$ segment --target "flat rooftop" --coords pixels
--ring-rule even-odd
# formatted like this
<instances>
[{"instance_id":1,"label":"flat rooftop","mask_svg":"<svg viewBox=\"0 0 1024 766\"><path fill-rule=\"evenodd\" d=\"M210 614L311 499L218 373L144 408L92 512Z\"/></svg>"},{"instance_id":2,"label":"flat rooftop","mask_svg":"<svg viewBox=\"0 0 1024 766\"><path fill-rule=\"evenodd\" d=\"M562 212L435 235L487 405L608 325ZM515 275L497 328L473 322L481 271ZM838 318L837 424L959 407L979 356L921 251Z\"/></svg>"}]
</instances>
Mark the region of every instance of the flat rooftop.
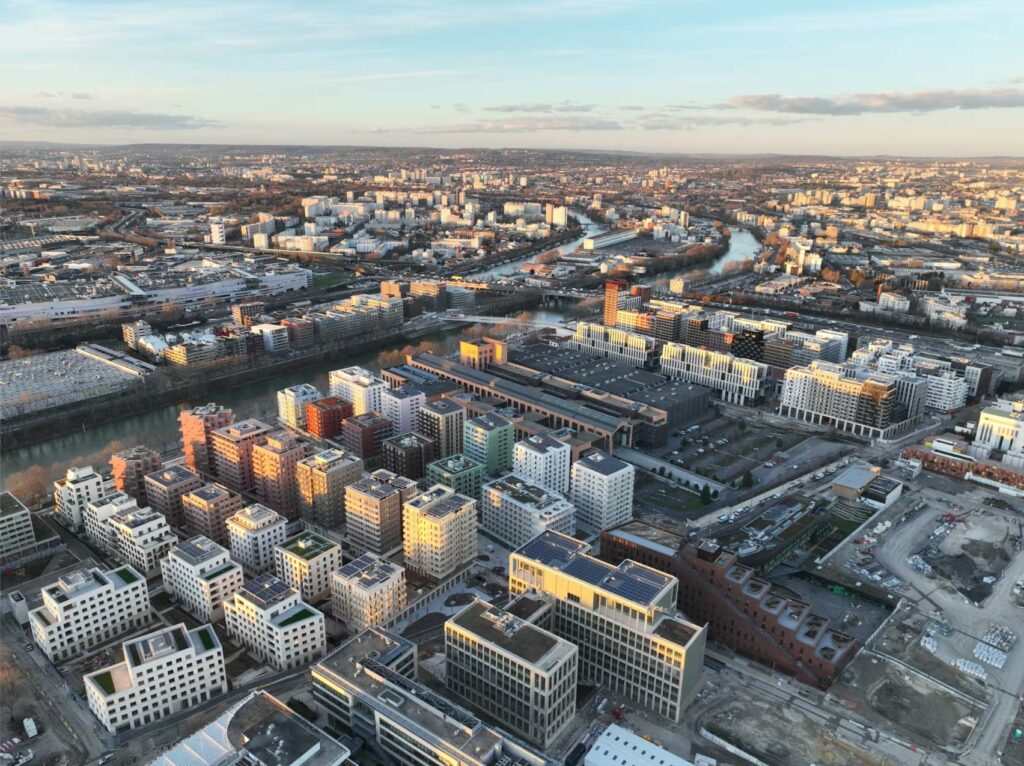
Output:
<instances>
[{"instance_id":1,"label":"flat rooftop","mask_svg":"<svg viewBox=\"0 0 1024 766\"><path fill-rule=\"evenodd\" d=\"M587 584L623 599L644 606L651 606L657 601L663 592L675 582L676 578L632 561L626 560L615 566L588 555L589 545L559 533L547 530L516 551L516 555L542 563Z\"/></svg>"},{"instance_id":2,"label":"flat rooftop","mask_svg":"<svg viewBox=\"0 0 1024 766\"><path fill-rule=\"evenodd\" d=\"M280 547L292 554L307 560L311 560L339 547L338 544L311 532L305 531L285 541Z\"/></svg>"},{"instance_id":3,"label":"flat rooftop","mask_svg":"<svg viewBox=\"0 0 1024 766\"><path fill-rule=\"evenodd\" d=\"M526 663L545 669L576 651L572 644L506 611L477 600L448 621L454 625L477 637L482 641L517 657Z\"/></svg>"}]
</instances>

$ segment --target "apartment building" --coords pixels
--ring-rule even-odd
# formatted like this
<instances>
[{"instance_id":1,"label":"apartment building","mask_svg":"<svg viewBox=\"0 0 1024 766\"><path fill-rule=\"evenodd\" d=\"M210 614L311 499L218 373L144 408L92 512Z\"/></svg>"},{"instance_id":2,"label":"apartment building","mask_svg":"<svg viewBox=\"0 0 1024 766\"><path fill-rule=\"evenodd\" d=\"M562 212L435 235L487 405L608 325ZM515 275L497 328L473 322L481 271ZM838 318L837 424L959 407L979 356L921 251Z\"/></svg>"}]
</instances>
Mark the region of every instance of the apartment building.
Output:
<instances>
[{"instance_id":1,"label":"apartment building","mask_svg":"<svg viewBox=\"0 0 1024 766\"><path fill-rule=\"evenodd\" d=\"M371 413L366 413L348 418L343 422L339 441L345 449L366 461L376 460L380 456L384 441L393 435L392 422L382 415Z\"/></svg>"},{"instance_id":2,"label":"apartment building","mask_svg":"<svg viewBox=\"0 0 1024 766\"><path fill-rule=\"evenodd\" d=\"M183 528L190 534L204 536L223 546L228 541L227 520L243 508L243 497L220 484L209 483L188 493L182 497L182 504L184 520Z\"/></svg>"},{"instance_id":3,"label":"apartment building","mask_svg":"<svg viewBox=\"0 0 1024 766\"><path fill-rule=\"evenodd\" d=\"M16 559L26 549L35 545L36 541L35 531L31 514L25 505L12 494L4 491L0 496L0 560Z\"/></svg>"},{"instance_id":4,"label":"apartment building","mask_svg":"<svg viewBox=\"0 0 1024 766\"><path fill-rule=\"evenodd\" d=\"M511 469L513 460L513 447L515 440L515 427L511 421L495 413L486 413L465 421L463 436L463 454L482 465L487 476Z\"/></svg>"},{"instance_id":5,"label":"apartment building","mask_svg":"<svg viewBox=\"0 0 1024 766\"><path fill-rule=\"evenodd\" d=\"M658 354L658 345L653 337L595 323L578 322L572 338L568 342L568 347L596 357L612 359L636 367L649 368L653 366Z\"/></svg>"},{"instance_id":6,"label":"apartment building","mask_svg":"<svg viewBox=\"0 0 1024 766\"><path fill-rule=\"evenodd\" d=\"M368 628L387 625L403 611L407 604L407 587L404 568L383 559L371 553L365 553L332 573L331 580L332 612L335 617L344 621L350 634L358 633Z\"/></svg>"},{"instance_id":7,"label":"apartment building","mask_svg":"<svg viewBox=\"0 0 1024 766\"><path fill-rule=\"evenodd\" d=\"M423 391L411 385L407 384L394 388L385 388L380 394L380 408L379 413L391 421L393 434L405 434L412 431L417 421L419 409L426 403L426 397Z\"/></svg>"},{"instance_id":8,"label":"apartment building","mask_svg":"<svg viewBox=\"0 0 1024 766\"><path fill-rule=\"evenodd\" d=\"M301 460L296 464L298 507L302 518L308 523L325 530L340 530L345 521L345 488L363 476L364 463L362 459L343 450L331 448Z\"/></svg>"},{"instance_id":9,"label":"apartment building","mask_svg":"<svg viewBox=\"0 0 1024 766\"><path fill-rule=\"evenodd\" d=\"M635 466L600 451L594 450L584 455L572 465L569 498L575 508L577 526L593 531L599 531L624 523L633 517L633 493L635 477Z\"/></svg>"},{"instance_id":10,"label":"apartment building","mask_svg":"<svg viewBox=\"0 0 1024 766\"><path fill-rule=\"evenodd\" d=\"M143 506L147 505L146 485L145 476L162 468L163 462L160 453L144 446L136 446L112 454L110 458L111 472L115 488L133 497Z\"/></svg>"},{"instance_id":11,"label":"apartment building","mask_svg":"<svg viewBox=\"0 0 1024 766\"><path fill-rule=\"evenodd\" d=\"M115 492L102 497L98 500L87 504L83 519L83 524L86 536L91 543L107 555L114 555L118 553L116 537L110 521L116 514L138 509L137 501L123 492Z\"/></svg>"},{"instance_id":12,"label":"apartment building","mask_svg":"<svg viewBox=\"0 0 1024 766\"><path fill-rule=\"evenodd\" d=\"M354 414L352 404L337 397L330 396L306 403L306 430L312 435L320 439L331 439L340 434L343 421Z\"/></svg>"},{"instance_id":13,"label":"apartment building","mask_svg":"<svg viewBox=\"0 0 1024 766\"><path fill-rule=\"evenodd\" d=\"M214 474L220 483L239 493L245 494L252 493L255 488L255 477L253 469L253 451L255 447L265 442L274 428L256 419L247 419L212 431L210 442L210 457Z\"/></svg>"},{"instance_id":14,"label":"apartment building","mask_svg":"<svg viewBox=\"0 0 1024 766\"><path fill-rule=\"evenodd\" d=\"M145 578L130 566L126 565L106 572L98 568L76 570L60 576L56 582L41 589L42 605L29 613L29 626L36 644L54 663L78 657L95 647L129 631L142 627L152 619L148 588Z\"/></svg>"},{"instance_id":15,"label":"apartment building","mask_svg":"<svg viewBox=\"0 0 1024 766\"><path fill-rule=\"evenodd\" d=\"M125 643L121 662L83 676L88 704L102 726L111 734L119 734L157 721L215 698L228 690L223 650L214 630L208 624L189 631L183 623L158 630Z\"/></svg>"},{"instance_id":16,"label":"apartment building","mask_svg":"<svg viewBox=\"0 0 1024 766\"><path fill-rule=\"evenodd\" d=\"M278 431L268 435L263 443L254 446L252 450L252 466L255 494L267 505L290 519L298 518L297 465L306 455L305 445L297 441L295 437L285 431Z\"/></svg>"},{"instance_id":17,"label":"apartment building","mask_svg":"<svg viewBox=\"0 0 1024 766\"><path fill-rule=\"evenodd\" d=\"M606 686L671 720L679 722L684 706L691 700L702 675L706 637L705 628L687 621L675 608L679 583L674 577L629 560L614 566L589 555L589 544L549 530L511 554L509 562L509 588L511 596L530 595L529 601L520 604L517 614L525 614L527 605L532 611L526 618L579 647L579 677Z\"/></svg>"},{"instance_id":18,"label":"apartment building","mask_svg":"<svg viewBox=\"0 0 1024 766\"><path fill-rule=\"evenodd\" d=\"M331 585L331 574L342 565L341 546L309 531L304 531L278 545L275 551L275 571L279 578L300 592L304 600L311 602L318 601L329 593Z\"/></svg>"},{"instance_id":19,"label":"apartment building","mask_svg":"<svg viewBox=\"0 0 1024 766\"><path fill-rule=\"evenodd\" d=\"M84 527L84 514L89 503L97 502L100 498L109 493L102 476L90 466L68 468L64 478L54 482L54 505L56 514L64 526L73 531L81 531Z\"/></svg>"},{"instance_id":20,"label":"apartment building","mask_svg":"<svg viewBox=\"0 0 1024 766\"><path fill-rule=\"evenodd\" d=\"M201 622L211 623L223 618L223 604L243 583L243 568L231 559L227 549L206 537L198 536L177 544L160 563L161 572L165 590L181 604L185 610Z\"/></svg>"},{"instance_id":21,"label":"apartment building","mask_svg":"<svg viewBox=\"0 0 1024 766\"><path fill-rule=\"evenodd\" d=\"M444 458L462 451L465 413L461 406L449 399L440 399L425 404L419 409L415 430L419 433L433 440L437 458Z\"/></svg>"},{"instance_id":22,"label":"apartment building","mask_svg":"<svg viewBox=\"0 0 1024 766\"><path fill-rule=\"evenodd\" d=\"M908 421L896 419L897 376L823 362L814 362L809 366L792 368L786 372L780 399L779 414L819 425L825 425L861 436L884 439L897 434Z\"/></svg>"},{"instance_id":23,"label":"apartment building","mask_svg":"<svg viewBox=\"0 0 1024 766\"><path fill-rule=\"evenodd\" d=\"M365 368L353 366L329 372L330 395L352 403L354 415L381 413L381 395L388 387L387 383L381 378Z\"/></svg>"},{"instance_id":24,"label":"apartment building","mask_svg":"<svg viewBox=\"0 0 1024 766\"><path fill-rule=\"evenodd\" d=\"M288 387L277 392L276 398L277 400L278 418L286 426L297 429L305 429L307 424L307 405L325 397L315 386L308 383L303 383Z\"/></svg>"},{"instance_id":25,"label":"apartment building","mask_svg":"<svg viewBox=\"0 0 1024 766\"><path fill-rule=\"evenodd\" d=\"M419 493L416 481L382 469L366 475L345 488L346 524L349 542L357 553L371 552L381 556L391 555L402 548L403 524L403 505Z\"/></svg>"},{"instance_id":26,"label":"apartment building","mask_svg":"<svg viewBox=\"0 0 1024 766\"><path fill-rule=\"evenodd\" d=\"M314 666L312 672L314 698L332 725L367 741L375 742L391 760L399 764L479 766L554 766L554 762L501 732L484 724L473 714L416 681L416 645L385 630L371 629L357 635Z\"/></svg>"},{"instance_id":27,"label":"apartment building","mask_svg":"<svg viewBox=\"0 0 1024 766\"><path fill-rule=\"evenodd\" d=\"M287 539L287 520L272 510L261 504L256 503L245 507L229 518L226 523L231 557L242 565L247 575L255 576L271 570L275 564L275 549Z\"/></svg>"},{"instance_id":28,"label":"apartment building","mask_svg":"<svg viewBox=\"0 0 1024 766\"><path fill-rule=\"evenodd\" d=\"M427 466L425 479L428 484L441 484L451 488L459 493L480 501L485 471L484 465L462 454L455 454L445 458L436 460Z\"/></svg>"},{"instance_id":29,"label":"apartment building","mask_svg":"<svg viewBox=\"0 0 1024 766\"><path fill-rule=\"evenodd\" d=\"M555 492L565 495L569 492L572 451L570 444L547 434L531 435L515 443L513 451L513 471L518 475L535 484Z\"/></svg>"},{"instance_id":30,"label":"apartment building","mask_svg":"<svg viewBox=\"0 0 1024 766\"><path fill-rule=\"evenodd\" d=\"M722 352L679 343L666 343L662 350L660 363L662 372L670 376L717 391L723 400L734 404L747 405L759 403L765 395L771 368L764 363Z\"/></svg>"},{"instance_id":31,"label":"apartment building","mask_svg":"<svg viewBox=\"0 0 1024 766\"><path fill-rule=\"evenodd\" d=\"M199 474L210 475L214 468L211 461L211 444L213 431L226 427L234 422L234 412L214 403L210 403L179 414L179 424L185 458L185 466L190 470Z\"/></svg>"},{"instance_id":32,"label":"apartment building","mask_svg":"<svg viewBox=\"0 0 1024 766\"><path fill-rule=\"evenodd\" d=\"M1024 400L1016 399L999 399L992 405L983 409L980 414L973 447L980 455L987 457L993 452L1002 453L1002 462L1011 467L1024 470Z\"/></svg>"},{"instance_id":33,"label":"apartment building","mask_svg":"<svg viewBox=\"0 0 1024 766\"><path fill-rule=\"evenodd\" d=\"M148 508L122 511L110 517L107 523L112 531L116 546L117 555L122 561L129 564L148 578L158 573L160 561L178 541L162 515Z\"/></svg>"},{"instance_id":34,"label":"apartment building","mask_svg":"<svg viewBox=\"0 0 1024 766\"><path fill-rule=\"evenodd\" d=\"M403 544L406 568L436 582L442 582L472 562L476 555L477 513L475 500L457 493L449 487L437 484L421 494L406 501L403 507Z\"/></svg>"},{"instance_id":35,"label":"apartment building","mask_svg":"<svg viewBox=\"0 0 1024 766\"><path fill-rule=\"evenodd\" d=\"M570 535L576 532L575 510L572 504L560 495L530 482L525 478L512 472L483 485L480 522L481 528L512 549L518 548L548 529Z\"/></svg>"},{"instance_id":36,"label":"apartment building","mask_svg":"<svg viewBox=\"0 0 1024 766\"><path fill-rule=\"evenodd\" d=\"M435 446L433 440L414 432L391 437L383 442L381 453L381 464L384 469L405 477L413 479L421 479L425 474L426 466L435 459Z\"/></svg>"},{"instance_id":37,"label":"apartment building","mask_svg":"<svg viewBox=\"0 0 1024 766\"><path fill-rule=\"evenodd\" d=\"M514 734L543 749L547 749L565 730L575 715L576 705L578 650L575 645L502 609L476 599L458 614L445 622L445 682L448 689L488 715Z\"/></svg>"},{"instance_id":38,"label":"apartment building","mask_svg":"<svg viewBox=\"0 0 1024 766\"><path fill-rule=\"evenodd\" d=\"M297 591L272 574L266 573L245 584L224 605L225 621L229 635L245 646L252 656L278 670L303 667L324 655L326 644L325 620L323 613L303 602Z\"/></svg>"},{"instance_id":39,"label":"apartment building","mask_svg":"<svg viewBox=\"0 0 1024 766\"><path fill-rule=\"evenodd\" d=\"M183 496L204 486L204 479L198 474L180 465L171 465L149 474L145 478L147 500L152 509L164 515L170 526L181 529L184 525L184 513Z\"/></svg>"}]
</instances>

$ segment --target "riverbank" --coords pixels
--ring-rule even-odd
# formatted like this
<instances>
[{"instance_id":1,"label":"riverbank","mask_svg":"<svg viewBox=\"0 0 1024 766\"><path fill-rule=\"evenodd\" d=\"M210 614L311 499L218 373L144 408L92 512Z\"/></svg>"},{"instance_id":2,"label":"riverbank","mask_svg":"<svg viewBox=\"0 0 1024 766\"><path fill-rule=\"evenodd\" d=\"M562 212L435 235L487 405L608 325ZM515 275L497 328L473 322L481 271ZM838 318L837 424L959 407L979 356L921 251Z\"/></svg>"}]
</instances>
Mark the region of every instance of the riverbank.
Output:
<instances>
[{"instance_id":1,"label":"riverbank","mask_svg":"<svg viewBox=\"0 0 1024 766\"><path fill-rule=\"evenodd\" d=\"M442 333L458 331L465 324L440 320L435 323L412 328L405 325L393 331L354 339L346 338L282 358L252 355L232 365L230 358L192 369L165 367L152 374L130 389L15 419L7 418L0 426L0 432L6 444L16 444L20 448L42 443L72 431L82 430L138 415L152 409L205 398L217 393L249 384L254 379L272 378L283 373L296 372L337 360L341 357L356 356L390 346ZM477 310L480 315L501 316L509 312L537 307L540 297L528 292L491 300Z\"/></svg>"}]
</instances>

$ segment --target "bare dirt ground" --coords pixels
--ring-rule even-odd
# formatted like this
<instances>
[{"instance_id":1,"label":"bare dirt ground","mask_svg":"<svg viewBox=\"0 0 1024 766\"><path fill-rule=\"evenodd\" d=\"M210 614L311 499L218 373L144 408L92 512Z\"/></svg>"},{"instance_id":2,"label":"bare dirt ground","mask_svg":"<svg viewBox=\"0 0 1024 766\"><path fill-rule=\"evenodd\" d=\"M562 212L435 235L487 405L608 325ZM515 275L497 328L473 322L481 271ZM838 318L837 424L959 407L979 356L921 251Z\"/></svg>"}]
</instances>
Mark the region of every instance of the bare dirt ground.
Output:
<instances>
[{"instance_id":1,"label":"bare dirt ground","mask_svg":"<svg viewBox=\"0 0 1024 766\"><path fill-rule=\"evenodd\" d=\"M923 743L932 748L954 747L965 740L981 710L977 707L920 674L908 671L882 658L863 652L847 669L840 680L831 687L830 693L844 700L863 717L889 727L913 741Z\"/></svg>"}]
</instances>

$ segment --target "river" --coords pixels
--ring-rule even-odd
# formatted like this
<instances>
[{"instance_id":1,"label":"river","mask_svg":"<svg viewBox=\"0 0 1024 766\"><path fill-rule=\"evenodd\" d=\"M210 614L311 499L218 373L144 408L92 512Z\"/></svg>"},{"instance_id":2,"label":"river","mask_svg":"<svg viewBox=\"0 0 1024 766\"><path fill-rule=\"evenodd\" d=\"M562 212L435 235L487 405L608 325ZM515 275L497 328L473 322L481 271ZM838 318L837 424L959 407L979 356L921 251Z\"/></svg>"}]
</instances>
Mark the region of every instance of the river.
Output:
<instances>
[{"instance_id":1,"label":"river","mask_svg":"<svg viewBox=\"0 0 1024 766\"><path fill-rule=\"evenodd\" d=\"M575 251L582 245L584 239L600 234L607 231L607 227L594 221L578 210L573 210L572 214L579 222L584 229L583 235L577 239L556 248L560 254L566 255ZM514 274L526 263L537 256L529 256L467 275L466 280L482 280L489 281Z\"/></svg>"},{"instance_id":2,"label":"river","mask_svg":"<svg viewBox=\"0 0 1024 766\"><path fill-rule=\"evenodd\" d=\"M2 461L4 486L8 477L34 465L42 465L49 478L58 478L73 461L83 459L97 467L106 463L109 453L121 447L144 444L164 451L178 443L177 417L180 410L206 402L187 402L182 404L158 407L146 413L112 421L105 425L71 433L32 446L3 450ZM456 350L459 337L466 328L460 327L419 338L407 345L396 344L380 351L351 356L263 379L207 397L235 411L237 418L265 416L276 411L276 391L303 382L310 382L326 392L328 371L356 364L374 370L402 363L403 352L427 348L444 353ZM709 269L713 273L719 273L727 264L755 256L761 247L756 239L744 229L737 227L732 233L729 251ZM560 322L565 317L559 310L541 309L528 312L532 319ZM471 276L492 278L499 271L517 270L528 258L519 263L514 262ZM599 233L605 228L575 212L586 228L586 237ZM687 273L691 268L657 275L659 281ZM561 250L567 254L580 245L584 237L563 246ZM471 325L476 329L487 326Z\"/></svg>"},{"instance_id":3,"label":"river","mask_svg":"<svg viewBox=\"0 0 1024 766\"><path fill-rule=\"evenodd\" d=\"M9 477L34 465L41 465L51 479L59 478L73 461L81 459L98 468L107 462L110 452L122 447L144 444L165 452L179 441L177 417L180 411L204 402L187 402L177 405L159 406L148 412L112 421L104 425L70 433L41 443L22 448L5 449L2 454L3 479L5 487ZM402 363L406 353L416 350L431 350L441 353L457 351L458 339L467 328L490 329L490 325L467 325L413 339L409 344L395 344L379 351L340 357L336 360L263 379L205 397L234 410L237 418L267 416L276 412L276 391L305 381L312 383L323 391L328 391L328 374L331 370L354 365L363 366L374 371ZM557 323L565 318L558 310L539 309L527 312L532 319Z\"/></svg>"}]
</instances>

